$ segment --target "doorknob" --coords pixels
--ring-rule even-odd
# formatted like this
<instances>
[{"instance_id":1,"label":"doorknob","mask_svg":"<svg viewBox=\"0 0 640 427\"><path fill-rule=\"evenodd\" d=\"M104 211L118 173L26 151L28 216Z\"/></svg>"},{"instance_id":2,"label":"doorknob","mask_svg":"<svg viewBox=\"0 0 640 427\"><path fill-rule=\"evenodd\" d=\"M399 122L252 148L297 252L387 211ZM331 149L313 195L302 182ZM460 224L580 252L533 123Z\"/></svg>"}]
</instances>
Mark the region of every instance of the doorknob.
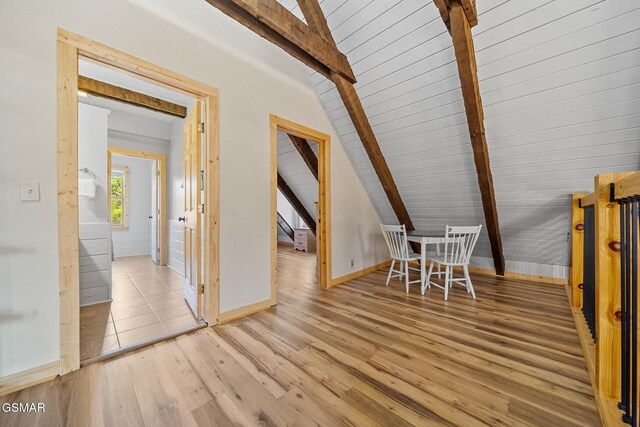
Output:
<instances>
[{"instance_id":1,"label":"doorknob","mask_svg":"<svg viewBox=\"0 0 640 427\"><path fill-rule=\"evenodd\" d=\"M178 220L179 221L185 222L185 217L179 217Z\"/></svg>"}]
</instances>

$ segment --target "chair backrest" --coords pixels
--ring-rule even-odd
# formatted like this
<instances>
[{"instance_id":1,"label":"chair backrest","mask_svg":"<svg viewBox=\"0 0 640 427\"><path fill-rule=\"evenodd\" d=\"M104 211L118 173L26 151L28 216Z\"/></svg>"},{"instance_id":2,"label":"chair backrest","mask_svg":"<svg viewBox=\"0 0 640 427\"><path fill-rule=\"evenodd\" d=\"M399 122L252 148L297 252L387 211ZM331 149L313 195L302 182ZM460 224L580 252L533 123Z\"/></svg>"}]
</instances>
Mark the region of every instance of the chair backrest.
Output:
<instances>
[{"instance_id":1,"label":"chair backrest","mask_svg":"<svg viewBox=\"0 0 640 427\"><path fill-rule=\"evenodd\" d=\"M407 238L405 225L385 225L381 224L382 231L390 252L391 258L396 259L407 259L409 255Z\"/></svg>"},{"instance_id":2,"label":"chair backrest","mask_svg":"<svg viewBox=\"0 0 640 427\"><path fill-rule=\"evenodd\" d=\"M452 264L463 265L468 264L472 253L477 242L482 225L477 226L472 226L456 227L446 226L446 228L444 262Z\"/></svg>"}]
</instances>

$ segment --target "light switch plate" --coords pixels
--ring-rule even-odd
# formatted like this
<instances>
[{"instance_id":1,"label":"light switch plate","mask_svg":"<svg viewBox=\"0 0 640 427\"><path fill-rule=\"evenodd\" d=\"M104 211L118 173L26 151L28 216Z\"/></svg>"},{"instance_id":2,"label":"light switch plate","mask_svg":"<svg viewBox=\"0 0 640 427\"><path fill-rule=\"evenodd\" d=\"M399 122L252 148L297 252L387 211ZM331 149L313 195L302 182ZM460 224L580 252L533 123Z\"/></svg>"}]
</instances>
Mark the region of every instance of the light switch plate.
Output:
<instances>
[{"instance_id":1,"label":"light switch plate","mask_svg":"<svg viewBox=\"0 0 640 427\"><path fill-rule=\"evenodd\" d=\"M21 201L40 201L39 181L21 181Z\"/></svg>"}]
</instances>

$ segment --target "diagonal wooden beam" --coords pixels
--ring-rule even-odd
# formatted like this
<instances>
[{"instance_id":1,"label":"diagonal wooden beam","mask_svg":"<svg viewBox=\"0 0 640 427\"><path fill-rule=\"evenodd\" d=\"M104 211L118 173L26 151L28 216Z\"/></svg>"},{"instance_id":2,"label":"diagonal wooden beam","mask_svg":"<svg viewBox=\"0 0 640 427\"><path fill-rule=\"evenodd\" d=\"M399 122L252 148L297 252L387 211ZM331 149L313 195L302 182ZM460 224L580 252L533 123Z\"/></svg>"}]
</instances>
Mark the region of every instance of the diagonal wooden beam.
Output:
<instances>
[{"instance_id":1,"label":"diagonal wooden beam","mask_svg":"<svg viewBox=\"0 0 640 427\"><path fill-rule=\"evenodd\" d=\"M317 0L296 0L302 12L309 27L318 33L328 42L333 45L336 45L331 32L326 21L324 14Z\"/></svg>"},{"instance_id":2,"label":"diagonal wooden beam","mask_svg":"<svg viewBox=\"0 0 640 427\"><path fill-rule=\"evenodd\" d=\"M288 134L289 138L296 149L299 153L303 160L307 165L314 176L317 181L318 179L318 161L317 157L310 146L307 140L303 138L294 135Z\"/></svg>"},{"instance_id":3,"label":"diagonal wooden beam","mask_svg":"<svg viewBox=\"0 0 640 427\"><path fill-rule=\"evenodd\" d=\"M356 130L392 208L398 219L401 224L405 224L407 230L411 231L415 229L384 157L377 141L359 97L354 86L339 76L334 74L332 77L338 91L352 120Z\"/></svg>"},{"instance_id":4,"label":"diagonal wooden beam","mask_svg":"<svg viewBox=\"0 0 640 427\"><path fill-rule=\"evenodd\" d=\"M210 4L262 37L270 41L315 70L328 77L332 71L353 83L357 82L345 55L338 51L336 47L331 45L283 6L276 0L205 0Z\"/></svg>"},{"instance_id":5,"label":"diagonal wooden beam","mask_svg":"<svg viewBox=\"0 0 640 427\"><path fill-rule=\"evenodd\" d=\"M331 79L334 83L348 112L362 143L388 199L400 223L405 224L407 230L411 231L415 229L384 157L381 151L376 137L369 122L363 106L353 84L336 73L331 73ZM297 0L305 18L310 27L324 38L333 46L337 46L317 0Z\"/></svg>"},{"instance_id":6,"label":"diagonal wooden beam","mask_svg":"<svg viewBox=\"0 0 640 427\"><path fill-rule=\"evenodd\" d=\"M461 0L449 0L449 7L450 29L455 53L469 131L485 217L496 274L504 275L505 265L493 181L485 132L483 107L479 87L475 54L470 24Z\"/></svg>"},{"instance_id":7,"label":"diagonal wooden beam","mask_svg":"<svg viewBox=\"0 0 640 427\"><path fill-rule=\"evenodd\" d=\"M109 99L152 110L182 118L186 118L187 112L186 107L124 88L106 83L83 76L78 76L78 90L95 96Z\"/></svg>"},{"instance_id":8,"label":"diagonal wooden beam","mask_svg":"<svg viewBox=\"0 0 640 427\"><path fill-rule=\"evenodd\" d=\"M312 231L315 236L316 233L316 223L312 216L308 212L292 190L278 172L277 177L277 184L278 188L282 193L305 223Z\"/></svg>"}]
</instances>

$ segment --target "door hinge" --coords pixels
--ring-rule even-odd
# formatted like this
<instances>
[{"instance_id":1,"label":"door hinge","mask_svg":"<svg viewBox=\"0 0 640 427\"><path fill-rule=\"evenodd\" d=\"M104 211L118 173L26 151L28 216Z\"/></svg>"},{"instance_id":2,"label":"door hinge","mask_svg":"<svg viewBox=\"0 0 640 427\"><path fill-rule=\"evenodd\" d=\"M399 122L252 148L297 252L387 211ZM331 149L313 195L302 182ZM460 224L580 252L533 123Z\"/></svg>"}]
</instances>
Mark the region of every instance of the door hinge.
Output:
<instances>
[{"instance_id":1,"label":"door hinge","mask_svg":"<svg viewBox=\"0 0 640 427\"><path fill-rule=\"evenodd\" d=\"M198 287L198 291L200 294L204 294L204 284L200 284Z\"/></svg>"},{"instance_id":2,"label":"door hinge","mask_svg":"<svg viewBox=\"0 0 640 427\"><path fill-rule=\"evenodd\" d=\"M203 203L204 204L200 204L200 209L202 214L206 213L205 212L205 204Z\"/></svg>"},{"instance_id":3,"label":"door hinge","mask_svg":"<svg viewBox=\"0 0 640 427\"><path fill-rule=\"evenodd\" d=\"M200 122L198 128L200 133L204 133L205 131L205 124L203 121L201 124Z\"/></svg>"}]
</instances>

